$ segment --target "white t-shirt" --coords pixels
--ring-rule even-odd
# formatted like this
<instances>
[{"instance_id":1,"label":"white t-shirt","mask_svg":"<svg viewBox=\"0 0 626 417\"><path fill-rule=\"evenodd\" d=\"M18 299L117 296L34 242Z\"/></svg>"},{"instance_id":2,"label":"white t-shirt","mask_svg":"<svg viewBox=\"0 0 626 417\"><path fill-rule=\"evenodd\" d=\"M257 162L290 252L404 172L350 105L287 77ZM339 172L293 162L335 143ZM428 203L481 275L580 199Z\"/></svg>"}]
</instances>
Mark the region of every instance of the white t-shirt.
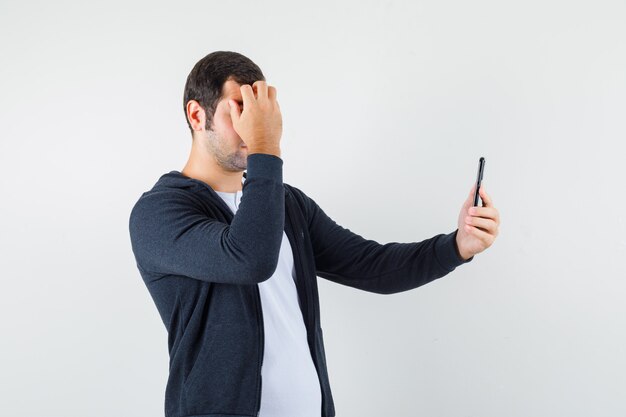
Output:
<instances>
[{"instance_id":1,"label":"white t-shirt","mask_svg":"<svg viewBox=\"0 0 626 417\"><path fill-rule=\"evenodd\" d=\"M259 284L264 326L264 356L261 370L262 382L260 417L319 417L321 413L321 392L319 380L308 345L306 329L301 312L296 288L294 280L295 272L292 248L284 230L277 267L273 275L267 280ZM236 214L243 192L239 191L231 193L215 191Z\"/></svg>"}]
</instances>

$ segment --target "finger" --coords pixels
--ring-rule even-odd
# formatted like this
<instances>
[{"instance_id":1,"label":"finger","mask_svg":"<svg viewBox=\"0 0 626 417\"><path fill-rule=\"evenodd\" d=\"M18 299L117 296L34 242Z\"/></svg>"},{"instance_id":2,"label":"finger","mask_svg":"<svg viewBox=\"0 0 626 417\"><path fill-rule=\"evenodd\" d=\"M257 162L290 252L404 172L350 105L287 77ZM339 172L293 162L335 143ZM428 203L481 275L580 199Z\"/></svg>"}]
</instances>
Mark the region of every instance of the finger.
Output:
<instances>
[{"instance_id":1,"label":"finger","mask_svg":"<svg viewBox=\"0 0 626 417\"><path fill-rule=\"evenodd\" d=\"M473 183L473 184L469 192L469 194L468 198L474 197L473 196L475 192L476 187L476 183Z\"/></svg>"},{"instance_id":2,"label":"finger","mask_svg":"<svg viewBox=\"0 0 626 417\"><path fill-rule=\"evenodd\" d=\"M497 226L494 220L471 216L466 216L465 223L481 229L493 235L496 233Z\"/></svg>"},{"instance_id":3,"label":"finger","mask_svg":"<svg viewBox=\"0 0 626 417\"><path fill-rule=\"evenodd\" d=\"M268 98L272 101L276 101L277 92L275 87L271 86L268 86Z\"/></svg>"},{"instance_id":4,"label":"finger","mask_svg":"<svg viewBox=\"0 0 626 417\"><path fill-rule=\"evenodd\" d=\"M230 115L233 122L234 122L238 121L240 116L239 109L237 103L233 100L229 100L230 111Z\"/></svg>"},{"instance_id":5,"label":"finger","mask_svg":"<svg viewBox=\"0 0 626 417\"><path fill-rule=\"evenodd\" d=\"M484 231L474 226L468 225L466 224L464 227L465 231L470 234L475 236L480 240L487 246L489 246L493 241L493 236L487 232Z\"/></svg>"},{"instance_id":6,"label":"finger","mask_svg":"<svg viewBox=\"0 0 626 417\"><path fill-rule=\"evenodd\" d=\"M254 93L252 88L249 84L245 84L240 86L241 93L242 95L242 99L244 104L244 108L247 106L252 106L255 100Z\"/></svg>"},{"instance_id":7,"label":"finger","mask_svg":"<svg viewBox=\"0 0 626 417\"><path fill-rule=\"evenodd\" d=\"M465 201L463 206L466 208L472 206L473 204L473 198L475 190L475 182L474 184L470 190L468 195Z\"/></svg>"},{"instance_id":8,"label":"finger","mask_svg":"<svg viewBox=\"0 0 626 417\"><path fill-rule=\"evenodd\" d=\"M262 98L267 99L268 97L268 89L266 81L262 80L258 80L253 83L254 84L252 85L256 87L257 95L257 99L261 99Z\"/></svg>"},{"instance_id":9,"label":"finger","mask_svg":"<svg viewBox=\"0 0 626 417\"><path fill-rule=\"evenodd\" d=\"M484 189L485 188L481 186L479 190L479 194L483 202L483 207L492 207L493 205L491 198Z\"/></svg>"},{"instance_id":10,"label":"finger","mask_svg":"<svg viewBox=\"0 0 626 417\"><path fill-rule=\"evenodd\" d=\"M493 207L489 207L473 206L469 208L468 213L469 215L478 217L496 219L498 216L497 208Z\"/></svg>"}]
</instances>

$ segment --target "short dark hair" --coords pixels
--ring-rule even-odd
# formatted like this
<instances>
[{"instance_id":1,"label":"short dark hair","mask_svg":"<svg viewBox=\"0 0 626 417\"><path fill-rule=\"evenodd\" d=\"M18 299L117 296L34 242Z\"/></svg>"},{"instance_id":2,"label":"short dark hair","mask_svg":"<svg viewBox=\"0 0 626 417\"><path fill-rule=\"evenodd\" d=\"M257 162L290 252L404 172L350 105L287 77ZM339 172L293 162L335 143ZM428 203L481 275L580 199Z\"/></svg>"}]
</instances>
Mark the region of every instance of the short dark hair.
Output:
<instances>
[{"instance_id":1,"label":"short dark hair","mask_svg":"<svg viewBox=\"0 0 626 417\"><path fill-rule=\"evenodd\" d=\"M207 55L195 64L188 76L185 86L183 104L186 121L193 137L193 129L188 119L186 107L189 100L196 100L204 110L207 118L205 128L210 130L217 104L222 97L222 91L224 83L231 78L239 84L252 84L258 80L266 80L260 68L251 60L240 53L229 51L215 51Z\"/></svg>"}]
</instances>

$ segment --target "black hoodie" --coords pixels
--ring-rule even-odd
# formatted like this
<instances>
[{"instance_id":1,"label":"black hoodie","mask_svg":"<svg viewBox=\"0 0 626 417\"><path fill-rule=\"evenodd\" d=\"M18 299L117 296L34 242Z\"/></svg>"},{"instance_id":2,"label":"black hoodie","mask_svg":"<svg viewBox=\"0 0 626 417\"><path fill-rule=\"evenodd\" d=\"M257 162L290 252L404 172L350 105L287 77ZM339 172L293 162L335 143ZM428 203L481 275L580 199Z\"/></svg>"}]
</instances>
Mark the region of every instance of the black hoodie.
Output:
<instances>
[{"instance_id":1,"label":"black hoodie","mask_svg":"<svg viewBox=\"0 0 626 417\"><path fill-rule=\"evenodd\" d=\"M389 294L410 290L444 276L460 265L472 261L460 258L455 241L457 230L448 234L440 234L420 242L379 244L338 225L309 197L297 188L283 182L283 160L276 155L256 153L248 155L243 194L236 216L208 184L175 171L162 175L151 190L143 193L132 209L129 221L130 238L137 266L168 332L169 376L165 393L165 417L230 417L258 415L262 390L261 371L264 344L263 321L258 284L271 277L277 266L283 230L289 239L293 251L297 289L311 353L319 377L322 394L322 417L334 417L335 410L327 372L318 298L317 276L345 285L374 293Z\"/></svg>"}]
</instances>

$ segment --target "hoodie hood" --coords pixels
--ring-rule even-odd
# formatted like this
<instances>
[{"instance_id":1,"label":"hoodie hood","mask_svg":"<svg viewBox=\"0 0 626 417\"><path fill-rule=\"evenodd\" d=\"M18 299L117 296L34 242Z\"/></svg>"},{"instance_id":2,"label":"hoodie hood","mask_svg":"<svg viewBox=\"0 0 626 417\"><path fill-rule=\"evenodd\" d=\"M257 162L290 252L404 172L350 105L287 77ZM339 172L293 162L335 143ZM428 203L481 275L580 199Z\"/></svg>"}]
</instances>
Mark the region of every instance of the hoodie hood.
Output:
<instances>
[{"instance_id":1,"label":"hoodie hood","mask_svg":"<svg viewBox=\"0 0 626 417\"><path fill-rule=\"evenodd\" d=\"M166 192L170 191L178 192L182 191L201 196L205 200L209 200L220 207L231 216L232 212L220 195L211 187L203 181L189 177L176 170L172 170L162 175L153 186L152 189L144 194L156 192ZM283 182L284 191L286 197L288 194L288 184ZM243 171L243 179L244 187L247 177L247 172Z\"/></svg>"},{"instance_id":2,"label":"hoodie hood","mask_svg":"<svg viewBox=\"0 0 626 417\"><path fill-rule=\"evenodd\" d=\"M171 171L162 175L153 186L154 190L160 189L158 190L173 188L181 190L198 191L211 190L209 191L215 193L215 191L209 185L197 179L189 177L176 170ZM243 182L244 184L248 174L244 171L243 174ZM215 197L218 197L216 193Z\"/></svg>"},{"instance_id":3,"label":"hoodie hood","mask_svg":"<svg viewBox=\"0 0 626 417\"><path fill-rule=\"evenodd\" d=\"M194 178L189 177L176 170L172 170L162 175L156 182L152 188L144 194L166 192L185 192L200 196L206 201L207 199L222 208L223 211L232 215L231 210L214 189L204 182ZM243 175L244 179L244 184L248 174L244 171Z\"/></svg>"}]
</instances>

